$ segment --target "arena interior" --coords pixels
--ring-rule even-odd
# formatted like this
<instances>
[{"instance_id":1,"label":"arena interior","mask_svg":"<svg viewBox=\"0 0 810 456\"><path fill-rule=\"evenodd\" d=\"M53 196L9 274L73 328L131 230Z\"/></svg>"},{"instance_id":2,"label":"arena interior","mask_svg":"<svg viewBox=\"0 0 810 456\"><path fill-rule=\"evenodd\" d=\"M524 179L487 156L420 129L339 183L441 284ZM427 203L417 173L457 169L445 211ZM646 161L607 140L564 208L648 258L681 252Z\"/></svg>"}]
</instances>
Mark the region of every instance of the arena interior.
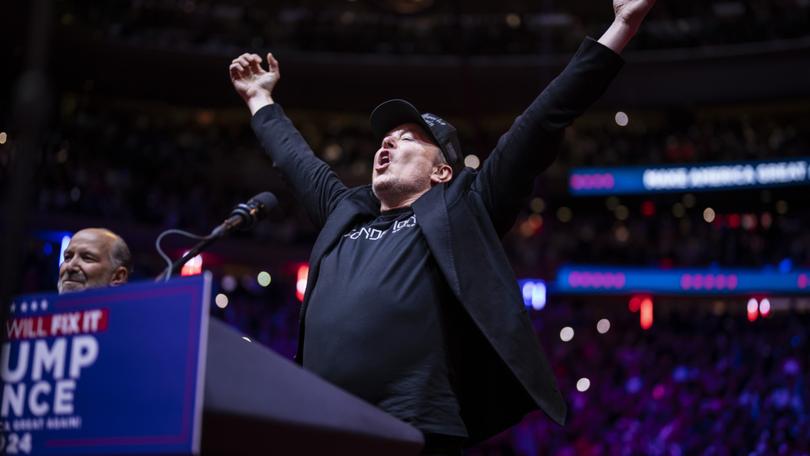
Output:
<instances>
[{"instance_id":1,"label":"arena interior","mask_svg":"<svg viewBox=\"0 0 810 456\"><path fill-rule=\"evenodd\" d=\"M509 430L465 451L470 455L797 455L810 453L810 281L810 217L807 193L810 174L810 6L807 0L659 1L624 55L625 66L599 102L569 128L555 164L540 176L504 244L523 291L526 306L569 407L568 423L562 428L537 411ZM223 220L235 205L262 191L274 192L280 205L254 229L224 238L183 268L183 275L208 270L214 274L212 314L288 358L294 355L309 253L317 232L251 131L250 116L229 82L228 63L241 52L273 52L284 70L275 95L318 156L351 185L369 184L376 149L367 118L377 102L402 97L451 121L459 130L466 167L478 168L511 122L563 67L585 35L598 36L612 20L611 2L406 0L290 1L125 0L101 2L56 1L12 2L2 8L0 86L0 181L3 185L4 297L56 288L61 251L71 234L86 226L104 226L120 234L130 246L135 266L131 281L152 280L165 267L153 244L159 233L171 227L204 234ZM163 244L175 259L193 243L181 237L170 237Z\"/></svg>"}]
</instances>

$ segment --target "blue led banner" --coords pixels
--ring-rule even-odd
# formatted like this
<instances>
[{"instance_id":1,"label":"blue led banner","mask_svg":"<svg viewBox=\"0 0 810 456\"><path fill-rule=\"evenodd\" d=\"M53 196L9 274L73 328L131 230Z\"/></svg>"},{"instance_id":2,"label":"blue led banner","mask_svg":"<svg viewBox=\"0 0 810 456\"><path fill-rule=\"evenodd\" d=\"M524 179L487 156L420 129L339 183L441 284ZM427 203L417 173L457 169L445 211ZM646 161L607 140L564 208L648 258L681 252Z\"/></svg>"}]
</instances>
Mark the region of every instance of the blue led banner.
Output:
<instances>
[{"instance_id":1,"label":"blue led banner","mask_svg":"<svg viewBox=\"0 0 810 456\"><path fill-rule=\"evenodd\" d=\"M578 265L561 267L550 292L565 294L608 294L655 293L681 295L777 294L810 294L810 269L787 272L765 270L726 268L711 268L699 269L687 268L665 269L615 267Z\"/></svg>"},{"instance_id":2,"label":"blue led banner","mask_svg":"<svg viewBox=\"0 0 810 456\"><path fill-rule=\"evenodd\" d=\"M796 158L796 159L700 164L688 166L624 167L606 168L574 168L569 177L569 191L575 196L658 193L665 192L689 192L769 187L810 184L810 175L808 171L809 158Z\"/></svg>"},{"instance_id":3,"label":"blue led banner","mask_svg":"<svg viewBox=\"0 0 810 456\"><path fill-rule=\"evenodd\" d=\"M6 326L9 340L2 345L2 395L0 411L0 453L49 455L104 454L190 454L199 452L204 367L211 275L206 274L159 284L145 283L61 295L51 294L26 295L14 299Z\"/></svg>"}]
</instances>

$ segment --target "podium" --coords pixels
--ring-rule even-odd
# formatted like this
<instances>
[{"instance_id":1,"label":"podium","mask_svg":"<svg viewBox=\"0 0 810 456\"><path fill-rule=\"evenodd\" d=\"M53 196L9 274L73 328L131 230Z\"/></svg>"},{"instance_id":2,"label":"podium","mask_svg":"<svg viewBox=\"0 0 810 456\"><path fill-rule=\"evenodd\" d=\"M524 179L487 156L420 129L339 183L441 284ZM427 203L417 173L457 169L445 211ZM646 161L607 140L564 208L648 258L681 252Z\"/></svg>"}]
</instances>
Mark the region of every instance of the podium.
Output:
<instances>
[{"instance_id":1,"label":"podium","mask_svg":"<svg viewBox=\"0 0 810 456\"><path fill-rule=\"evenodd\" d=\"M211 275L205 274L160 284L143 283L63 295L47 294L20 296L11 305L1 363L3 385L0 406L0 453L12 454L298 454L414 455L420 452L424 441L419 431L303 369L269 349L251 341L221 321L208 318Z\"/></svg>"}]
</instances>

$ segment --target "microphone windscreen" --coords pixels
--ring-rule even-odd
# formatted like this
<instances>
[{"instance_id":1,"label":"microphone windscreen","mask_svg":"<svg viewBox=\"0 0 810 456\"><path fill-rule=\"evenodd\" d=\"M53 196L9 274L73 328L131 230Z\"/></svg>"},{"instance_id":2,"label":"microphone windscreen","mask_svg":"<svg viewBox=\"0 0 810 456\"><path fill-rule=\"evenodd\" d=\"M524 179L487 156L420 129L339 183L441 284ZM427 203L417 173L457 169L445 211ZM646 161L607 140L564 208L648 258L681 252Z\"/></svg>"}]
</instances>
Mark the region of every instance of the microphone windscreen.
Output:
<instances>
[{"instance_id":1,"label":"microphone windscreen","mask_svg":"<svg viewBox=\"0 0 810 456\"><path fill-rule=\"evenodd\" d=\"M248 206L254 206L258 208L258 217L263 218L271 210L278 204L278 200L274 194L270 192L262 192L252 197L248 202Z\"/></svg>"}]
</instances>

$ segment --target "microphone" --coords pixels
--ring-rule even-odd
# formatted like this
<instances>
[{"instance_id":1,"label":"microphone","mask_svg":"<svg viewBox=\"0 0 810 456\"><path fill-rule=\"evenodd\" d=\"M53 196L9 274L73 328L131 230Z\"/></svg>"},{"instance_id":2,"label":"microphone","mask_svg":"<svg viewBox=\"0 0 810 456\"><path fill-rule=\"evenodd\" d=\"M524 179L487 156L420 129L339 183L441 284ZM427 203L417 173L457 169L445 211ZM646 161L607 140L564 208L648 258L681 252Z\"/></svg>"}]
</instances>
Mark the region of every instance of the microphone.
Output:
<instances>
[{"instance_id":1,"label":"microphone","mask_svg":"<svg viewBox=\"0 0 810 456\"><path fill-rule=\"evenodd\" d=\"M172 274L188 261L209 245L230 232L237 229L244 230L248 229L267 216L270 211L278 204L277 198L271 192L263 192L256 195L249 200L236 206L232 211L229 217L206 236L198 236L178 229L170 229L161 233L156 240L155 245L158 252L167 264L167 268L157 277L155 281L168 281ZM179 259L173 262L163 251L160 245L162 239L169 234L180 234L201 241Z\"/></svg>"},{"instance_id":2,"label":"microphone","mask_svg":"<svg viewBox=\"0 0 810 456\"><path fill-rule=\"evenodd\" d=\"M235 230L246 230L251 228L259 221L266 217L271 210L278 204L277 198L270 192L263 192L254 196L245 203L238 204L231 212L228 218L211 232L210 237L221 237Z\"/></svg>"}]
</instances>

